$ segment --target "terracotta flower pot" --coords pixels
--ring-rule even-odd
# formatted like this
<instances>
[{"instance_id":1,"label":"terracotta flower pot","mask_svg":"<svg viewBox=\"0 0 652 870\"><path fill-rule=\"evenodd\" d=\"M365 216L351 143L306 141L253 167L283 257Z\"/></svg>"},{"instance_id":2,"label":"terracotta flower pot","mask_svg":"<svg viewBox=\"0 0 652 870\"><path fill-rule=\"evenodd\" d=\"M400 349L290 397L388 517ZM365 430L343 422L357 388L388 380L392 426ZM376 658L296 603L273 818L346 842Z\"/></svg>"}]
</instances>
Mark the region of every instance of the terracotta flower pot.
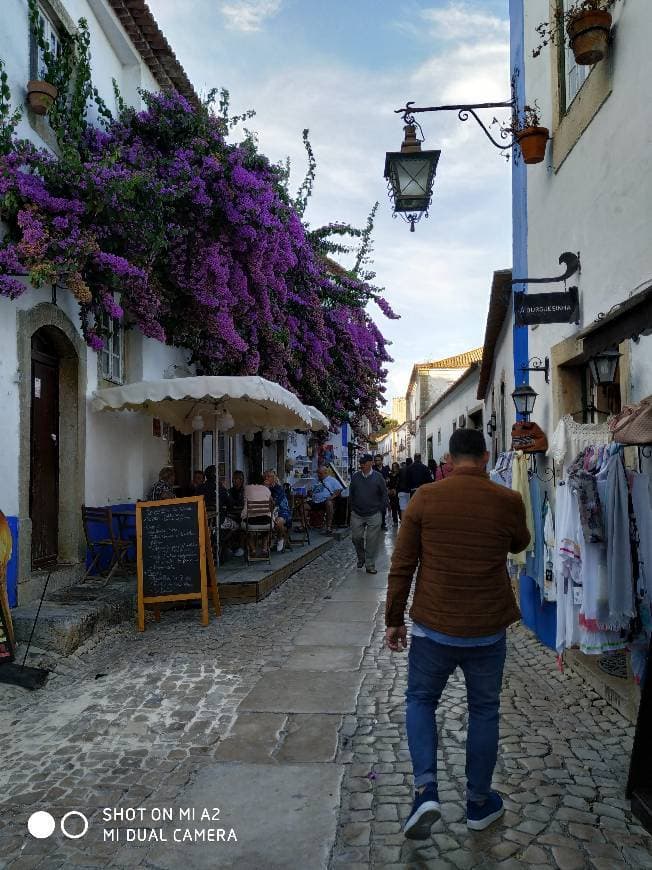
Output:
<instances>
[{"instance_id":1,"label":"terracotta flower pot","mask_svg":"<svg viewBox=\"0 0 652 870\"><path fill-rule=\"evenodd\" d=\"M574 53L577 65L592 65L603 59L607 52L608 42L612 21L612 16L608 11L600 10L592 10L579 13L569 21L566 28L570 45Z\"/></svg>"},{"instance_id":2,"label":"terracotta flower pot","mask_svg":"<svg viewBox=\"0 0 652 870\"><path fill-rule=\"evenodd\" d=\"M39 80L29 80L27 87L27 98L29 106L33 112L39 115L46 115L52 105L58 94L58 89L53 85L45 81Z\"/></svg>"},{"instance_id":3,"label":"terracotta flower pot","mask_svg":"<svg viewBox=\"0 0 652 870\"><path fill-rule=\"evenodd\" d=\"M544 161L546 146L549 136L549 132L548 128L537 126L535 127L526 127L516 132L516 136L525 164L534 164Z\"/></svg>"}]
</instances>

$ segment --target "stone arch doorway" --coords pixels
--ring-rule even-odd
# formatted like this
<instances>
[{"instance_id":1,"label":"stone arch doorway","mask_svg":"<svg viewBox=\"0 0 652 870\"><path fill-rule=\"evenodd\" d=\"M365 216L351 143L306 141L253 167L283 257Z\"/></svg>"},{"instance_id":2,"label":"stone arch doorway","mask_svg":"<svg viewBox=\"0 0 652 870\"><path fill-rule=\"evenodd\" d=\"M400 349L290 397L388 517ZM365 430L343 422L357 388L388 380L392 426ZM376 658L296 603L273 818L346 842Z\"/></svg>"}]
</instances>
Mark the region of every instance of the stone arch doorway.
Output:
<instances>
[{"instance_id":1,"label":"stone arch doorway","mask_svg":"<svg viewBox=\"0 0 652 870\"><path fill-rule=\"evenodd\" d=\"M18 314L18 341L20 378L19 573L19 604L38 595L41 582L31 583L33 571L78 563L83 559L80 507L84 497L86 360L86 346L70 319L55 304L41 304Z\"/></svg>"}]
</instances>

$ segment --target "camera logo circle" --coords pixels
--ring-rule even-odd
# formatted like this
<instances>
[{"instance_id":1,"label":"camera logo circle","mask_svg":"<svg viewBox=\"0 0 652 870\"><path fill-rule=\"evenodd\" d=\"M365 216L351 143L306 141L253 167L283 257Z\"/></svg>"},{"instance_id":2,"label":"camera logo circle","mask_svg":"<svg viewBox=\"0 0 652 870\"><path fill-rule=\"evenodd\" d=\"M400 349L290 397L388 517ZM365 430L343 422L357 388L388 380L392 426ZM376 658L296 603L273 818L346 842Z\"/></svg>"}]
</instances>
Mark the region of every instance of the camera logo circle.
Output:
<instances>
[{"instance_id":1,"label":"camera logo circle","mask_svg":"<svg viewBox=\"0 0 652 870\"><path fill-rule=\"evenodd\" d=\"M78 839L84 837L88 830L89 824L88 819L82 812L73 810L65 814L61 819L60 826L62 832L68 839ZM77 817L82 820L82 830L78 833L71 833L66 829L65 824L70 817Z\"/></svg>"},{"instance_id":2,"label":"camera logo circle","mask_svg":"<svg viewBox=\"0 0 652 870\"><path fill-rule=\"evenodd\" d=\"M60 826L61 831L66 838L71 839L78 839L85 836L89 827L89 822L87 817L80 811L73 810L68 812L61 818ZM48 811L37 811L30 816L27 823L29 833L36 839L45 839L51 836L54 832L56 825L54 817ZM77 832L68 829L67 822L72 818L78 818L81 822L81 831Z\"/></svg>"},{"instance_id":3,"label":"camera logo circle","mask_svg":"<svg viewBox=\"0 0 652 870\"><path fill-rule=\"evenodd\" d=\"M56 825L55 820L51 814L45 811L37 811L30 816L27 823L29 833L36 839L45 839L51 836L55 829Z\"/></svg>"}]
</instances>

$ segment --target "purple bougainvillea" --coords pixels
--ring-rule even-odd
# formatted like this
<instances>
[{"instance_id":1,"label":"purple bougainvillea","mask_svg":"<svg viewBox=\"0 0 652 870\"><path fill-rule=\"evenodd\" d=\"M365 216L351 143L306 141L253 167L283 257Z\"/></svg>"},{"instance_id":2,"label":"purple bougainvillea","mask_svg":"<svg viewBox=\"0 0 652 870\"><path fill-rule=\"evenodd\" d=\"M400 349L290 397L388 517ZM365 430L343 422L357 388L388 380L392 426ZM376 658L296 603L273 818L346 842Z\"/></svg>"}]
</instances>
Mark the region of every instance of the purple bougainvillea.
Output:
<instances>
[{"instance_id":1,"label":"purple bougainvillea","mask_svg":"<svg viewBox=\"0 0 652 870\"><path fill-rule=\"evenodd\" d=\"M364 274L335 269L327 254L343 249L328 238L343 231L339 224L310 233L287 194L282 171L258 152L250 139L235 145L224 140L225 125L207 106L195 107L178 94L145 94L145 111L125 110L103 130L88 126L77 148L56 156L25 141L15 141L9 153L0 156L0 216L8 228L0 244L0 294L16 298L27 284L13 276L25 274L36 287L51 281L69 289L79 302L85 338L96 351L102 344L100 313L121 316L148 336L188 349L202 370L216 374L260 374L282 384L338 422L350 411L376 419L389 357L384 339L365 307L373 299L388 318L396 316Z\"/></svg>"}]
</instances>

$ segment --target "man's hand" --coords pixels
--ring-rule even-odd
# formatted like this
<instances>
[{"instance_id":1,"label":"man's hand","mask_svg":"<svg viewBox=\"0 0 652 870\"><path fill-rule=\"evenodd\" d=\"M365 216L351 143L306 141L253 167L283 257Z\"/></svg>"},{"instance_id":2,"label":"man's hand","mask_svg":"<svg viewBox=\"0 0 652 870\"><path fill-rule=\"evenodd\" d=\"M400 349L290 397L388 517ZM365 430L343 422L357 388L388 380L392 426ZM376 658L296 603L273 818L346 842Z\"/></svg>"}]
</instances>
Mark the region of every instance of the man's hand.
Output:
<instances>
[{"instance_id":1,"label":"man's hand","mask_svg":"<svg viewBox=\"0 0 652 870\"><path fill-rule=\"evenodd\" d=\"M407 629L405 625L395 627L387 627L385 637L388 648L393 651L402 651L406 649L407 645Z\"/></svg>"}]
</instances>

